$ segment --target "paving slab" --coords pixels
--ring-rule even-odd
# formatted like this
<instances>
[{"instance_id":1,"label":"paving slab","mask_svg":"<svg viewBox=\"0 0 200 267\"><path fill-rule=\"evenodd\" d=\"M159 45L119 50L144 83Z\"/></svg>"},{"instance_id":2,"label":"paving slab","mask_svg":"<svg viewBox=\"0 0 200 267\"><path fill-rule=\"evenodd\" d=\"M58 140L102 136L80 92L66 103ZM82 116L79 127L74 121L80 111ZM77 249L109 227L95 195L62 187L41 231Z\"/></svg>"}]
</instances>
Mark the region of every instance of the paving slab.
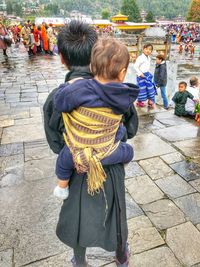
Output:
<instances>
[{"instance_id":1,"label":"paving slab","mask_svg":"<svg viewBox=\"0 0 200 267\"><path fill-rule=\"evenodd\" d=\"M196 224L200 223L200 193L195 193L193 194L192 194L178 198L179 199L174 200L175 203L186 215L194 224Z\"/></svg>"},{"instance_id":2,"label":"paving slab","mask_svg":"<svg viewBox=\"0 0 200 267\"><path fill-rule=\"evenodd\" d=\"M182 265L176 258L172 252L168 247L163 246L158 248L152 249L148 251L143 252L139 254L133 255L130 258L130 264L128 264L132 267L182 267Z\"/></svg>"},{"instance_id":3,"label":"paving slab","mask_svg":"<svg viewBox=\"0 0 200 267\"><path fill-rule=\"evenodd\" d=\"M3 129L3 131L1 143L3 144L14 143L19 142L32 141L45 138L45 135L43 125L39 124L34 124L30 125L21 125L8 127Z\"/></svg>"},{"instance_id":4,"label":"paving slab","mask_svg":"<svg viewBox=\"0 0 200 267\"><path fill-rule=\"evenodd\" d=\"M24 145L25 161L33 160L38 159L53 157L57 157L50 149L46 141L47 140L42 139L41 140L37 140L32 142L25 142Z\"/></svg>"},{"instance_id":5,"label":"paving slab","mask_svg":"<svg viewBox=\"0 0 200 267\"><path fill-rule=\"evenodd\" d=\"M200 138L195 138L197 139L188 140L184 141L176 142L173 144L180 150L181 150L184 155L188 157L195 158L199 158L200 156Z\"/></svg>"},{"instance_id":6,"label":"paving slab","mask_svg":"<svg viewBox=\"0 0 200 267\"><path fill-rule=\"evenodd\" d=\"M200 179L195 179L197 180L190 181L189 184L195 188L199 193L200 191Z\"/></svg>"},{"instance_id":7,"label":"paving slab","mask_svg":"<svg viewBox=\"0 0 200 267\"><path fill-rule=\"evenodd\" d=\"M194 225L190 222L186 222L186 223L173 227L167 230L166 238L166 242L175 255L184 266L191 266L195 264L200 262L200 233Z\"/></svg>"},{"instance_id":8,"label":"paving slab","mask_svg":"<svg viewBox=\"0 0 200 267\"><path fill-rule=\"evenodd\" d=\"M13 255L13 250L11 249L7 249L9 250L1 251L0 254L0 267L12 267L13 265L12 261Z\"/></svg>"},{"instance_id":9,"label":"paving slab","mask_svg":"<svg viewBox=\"0 0 200 267\"><path fill-rule=\"evenodd\" d=\"M198 126L193 125L189 124L183 124L185 125L181 125L169 127L164 129L156 130L153 132L164 139L168 141L173 142L189 139L196 138L198 137L198 130L199 132Z\"/></svg>"},{"instance_id":10,"label":"paving slab","mask_svg":"<svg viewBox=\"0 0 200 267\"><path fill-rule=\"evenodd\" d=\"M33 224L26 228L23 227L19 232L19 246L15 248L15 257L14 259L16 267L20 266L49 257L53 255L59 254L66 251L66 246L58 240L55 231L56 221L47 221L35 224Z\"/></svg>"},{"instance_id":11,"label":"paving slab","mask_svg":"<svg viewBox=\"0 0 200 267\"><path fill-rule=\"evenodd\" d=\"M133 146L135 150L135 155L134 159L135 161L143 159L145 159L162 155L172 152L176 152L175 149L168 144L162 140L157 136L151 133L146 133L148 134L144 134L138 135L132 140L130 142Z\"/></svg>"},{"instance_id":12,"label":"paving slab","mask_svg":"<svg viewBox=\"0 0 200 267\"><path fill-rule=\"evenodd\" d=\"M150 204L143 205L142 208L146 214L156 227L158 229L163 230L182 223L186 221L185 220L184 213L178 209L176 205L171 201L167 199L163 199L157 201Z\"/></svg>"},{"instance_id":13,"label":"paving slab","mask_svg":"<svg viewBox=\"0 0 200 267\"><path fill-rule=\"evenodd\" d=\"M162 107L158 105L156 105L154 109L150 108L146 105L147 106L140 108L142 107L136 107L137 112L139 115L140 116L146 115L149 114L153 114L157 113L166 112L166 110Z\"/></svg>"},{"instance_id":14,"label":"paving slab","mask_svg":"<svg viewBox=\"0 0 200 267\"><path fill-rule=\"evenodd\" d=\"M164 244L165 242L164 241L158 232L155 227L153 227L151 223L147 217L145 216L139 216L128 221L128 225L129 233L128 240L131 250L133 254L142 252L150 249Z\"/></svg>"},{"instance_id":15,"label":"paving slab","mask_svg":"<svg viewBox=\"0 0 200 267\"><path fill-rule=\"evenodd\" d=\"M158 157L154 157L156 158L152 158L144 160L139 161L140 166L144 169L149 176L154 180L165 177L169 176L174 174L174 172L167 164L163 162L163 160Z\"/></svg>"},{"instance_id":16,"label":"paving slab","mask_svg":"<svg viewBox=\"0 0 200 267\"><path fill-rule=\"evenodd\" d=\"M5 120L1 120L0 123L0 127L4 127L13 126L14 124L14 120L12 119L7 119Z\"/></svg>"},{"instance_id":17,"label":"paving slab","mask_svg":"<svg viewBox=\"0 0 200 267\"><path fill-rule=\"evenodd\" d=\"M0 226L1 232L9 235L10 231L18 231L24 227L30 227L39 223L54 222L54 232L57 221L61 203L55 199L52 192L54 187L56 183L55 179L43 179L43 180L32 182L25 182L17 186L0 188Z\"/></svg>"},{"instance_id":18,"label":"paving slab","mask_svg":"<svg viewBox=\"0 0 200 267\"><path fill-rule=\"evenodd\" d=\"M170 166L173 170L187 181L195 180L200 178L200 166L193 162L182 161L182 162L175 163L170 165Z\"/></svg>"},{"instance_id":19,"label":"paving slab","mask_svg":"<svg viewBox=\"0 0 200 267\"><path fill-rule=\"evenodd\" d=\"M12 186L17 185L23 182L24 178L24 155L22 154L18 154L20 155L15 155L7 157L0 157L0 189L1 187Z\"/></svg>"},{"instance_id":20,"label":"paving slab","mask_svg":"<svg viewBox=\"0 0 200 267\"><path fill-rule=\"evenodd\" d=\"M162 198L164 197L164 194L163 193L154 183L147 175L143 175L145 176L140 176L133 179L130 179L126 180L125 185L132 198L136 201L137 204L146 204Z\"/></svg>"},{"instance_id":21,"label":"paving slab","mask_svg":"<svg viewBox=\"0 0 200 267\"><path fill-rule=\"evenodd\" d=\"M127 219L128 219L142 215L143 215L143 211L142 210L131 197L127 192L126 194L126 209Z\"/></svg>"},{"instance_id":22,"label":"paving slab","mask_svg":"<svg viewBox=\"0 0 200 267\"><path fill-rule=\"evenodd\" d=\"M161 156L160 156L162 160L163 160L168 164L170 164L182 161L186 158L182 155L182 154L178 152L173 152L175 153L171 153Z\"/></svg>"},{"instance_id":23,"label":"paving slab","mask_svg":"<svg viewBox=\"0 0 200 267\"><path fill-rule=\"evenodd\" d=\"M196 190L191 186L184 180L178 175L173 175L171 176L157 180L155 182L157 185L168 197L173 198L177 198L181 196L188 195L186 194L194 193Z\"/></svg>"},{"instance_id":24,"label":"paving slab","mask_svg":"<svg viewBox=\"0 0 200 267\"><path fill-rule=\"evenodd\" d=\"M0 149L0 157L10 156L13 155L22 154L24 152L23 143L12 143L10 144L4 144L6 145L1 144Z\"/></svg>"},{"instance_id":25,"label":"paving slab","mask_svg":"<svg viewBox=\"0 0 200 267\"><path fill-rule=\"evenodd\" d=\"M55 177L55 158L51 158L53 157L49 158L44 158L36 160L30 160L25 162L24 169L24 179L27 181L40 180L46 178Z\"/></svg>"},{"instance_id":26,"label":"paving slab","mask_svg":"<svg viewBox=\"0 0 200 267\"><path fill-rule=\"evenodd\" d=\"M152 116L140 116L139 123L139 125L138 134L150 132L153 130L155 130L164 128L166 127L162 124Z\"/></svg>"},{"instance_id":27,"label":"paving slab","mask_svg":"<svg viewBox=\"0 0 200 267\"><path fill-rule=\"evenodd\" d=\"M126 178L131 178L143 175L145 175L145 173L143 169L141 168L137 162L133 162L133 161L129 163L125 166L125 178L128 179Z\"/></svg>"},{"instance_id":28,"label":"paving slab","mask_svg":"<svg viewBox=\"0 0 200 267\"><path fill-rule=\"evenodd\" d=\"M156 113L154 116L154 118L164 125L167 126L175 126L183 124L187 124L188 123L186 119L178 117L172 113L174 113L174 111L172 110L169 112Z\"/></svg>"}]
</instances>

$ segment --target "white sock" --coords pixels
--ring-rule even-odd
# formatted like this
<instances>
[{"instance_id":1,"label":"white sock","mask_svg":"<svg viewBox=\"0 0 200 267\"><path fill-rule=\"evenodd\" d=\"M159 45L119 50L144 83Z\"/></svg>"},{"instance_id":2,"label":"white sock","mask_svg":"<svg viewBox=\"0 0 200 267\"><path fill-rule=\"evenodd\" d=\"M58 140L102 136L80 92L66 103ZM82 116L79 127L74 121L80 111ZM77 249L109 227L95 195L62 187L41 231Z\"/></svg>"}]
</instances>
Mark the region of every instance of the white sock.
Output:
<instances>
[{"instance_id":1,"label":"white sock","mask_svg":"<svg viewBox=\"0 0 200 267\"><path fill-rule=\"evenodd\" d=\"M55 196L60 199L64 200L68 198L69 192L69 187L63 188L61 188L61 187L57 185L54 190L53 192L54 196Z\"/></svg>"}]
</instances>

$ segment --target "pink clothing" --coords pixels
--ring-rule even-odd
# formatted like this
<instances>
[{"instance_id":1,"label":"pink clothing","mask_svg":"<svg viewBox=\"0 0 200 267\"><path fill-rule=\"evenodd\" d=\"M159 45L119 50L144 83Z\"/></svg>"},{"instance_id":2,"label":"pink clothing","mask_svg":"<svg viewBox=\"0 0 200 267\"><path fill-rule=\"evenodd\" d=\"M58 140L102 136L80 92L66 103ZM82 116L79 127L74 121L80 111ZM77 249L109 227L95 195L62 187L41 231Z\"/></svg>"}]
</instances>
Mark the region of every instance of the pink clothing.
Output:
<instances>
[{"instance_id":1,"label":"pink clothing","mask_svg":"<svg viewBox=\"0 0 200 267\"><path fill-rule=\"evenodd\" d=\"M0 49L7 49L7 45L6 44L3 40L3 36L7 35L6 34L6 30L3 28L1 28L0 31Z\"/></svg>"}]
</instances>

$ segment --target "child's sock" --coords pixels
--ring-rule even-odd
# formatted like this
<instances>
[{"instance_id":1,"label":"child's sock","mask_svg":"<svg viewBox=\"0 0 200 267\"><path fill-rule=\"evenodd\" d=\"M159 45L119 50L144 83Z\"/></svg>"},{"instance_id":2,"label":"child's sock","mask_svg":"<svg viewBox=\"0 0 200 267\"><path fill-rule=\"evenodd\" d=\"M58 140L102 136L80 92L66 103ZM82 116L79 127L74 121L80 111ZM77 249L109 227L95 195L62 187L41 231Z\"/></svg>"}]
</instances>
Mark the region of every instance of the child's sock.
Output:
<instances>
[{"instance_id":1,"label":"child's sock","mask_svg":"<svg viewBox=\"0 0 200 267\"><path fill-rule=\"evenodd\" d=\"M64 188L61 188L61 187L57 185L54 190L53 192L54 196L55 196L60 199L64 200L68 198L69 192L69 188L68 186Z\"/></svg>"}]
</instances>

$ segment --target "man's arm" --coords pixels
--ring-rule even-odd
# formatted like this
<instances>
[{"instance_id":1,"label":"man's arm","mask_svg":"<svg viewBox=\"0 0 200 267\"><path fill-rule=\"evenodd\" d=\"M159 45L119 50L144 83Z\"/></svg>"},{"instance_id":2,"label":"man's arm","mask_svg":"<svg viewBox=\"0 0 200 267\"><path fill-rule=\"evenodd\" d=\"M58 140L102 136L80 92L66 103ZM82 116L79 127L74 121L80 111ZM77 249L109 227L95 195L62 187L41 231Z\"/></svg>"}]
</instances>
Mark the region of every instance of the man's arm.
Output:
<instances>
[{"instance_id":1,"label":"man's arm","mask_svg":"<svg viewBox=\"0 0 200 267\"><path fill-rule=\"evenodd\" d=\"M63 136L64 126L61 114L55 108L53 104L53 96L55 93L57 89L54 89L49 95L47 98L43 107L44 119L44 127L47 141L51 149L54 153L59 154L64 145L64 141Z\"/></svg>"},{"instance_id":2,"label":"man's arm","mask_svg":"<svg viewBox=\"0 0 200 267\"><path fill-rule=\"evenodd\" d=\"M124 142L125 140L133 138L136 134L138 129L138 125L139 125L137 112L134 105L131 105L131 106L128 111L124 114L123 119L123 123L126 128L127 132L126 136L123 139Z\"/></svg>"}]
</instances>

